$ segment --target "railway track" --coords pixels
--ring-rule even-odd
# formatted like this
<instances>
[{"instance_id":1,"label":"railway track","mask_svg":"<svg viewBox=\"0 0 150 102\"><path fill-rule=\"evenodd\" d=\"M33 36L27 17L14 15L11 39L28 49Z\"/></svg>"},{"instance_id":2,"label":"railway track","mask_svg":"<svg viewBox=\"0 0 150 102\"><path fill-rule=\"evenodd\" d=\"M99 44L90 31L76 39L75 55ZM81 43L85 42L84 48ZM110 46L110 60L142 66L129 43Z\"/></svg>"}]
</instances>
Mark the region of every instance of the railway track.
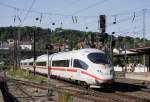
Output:
<instances>
[{"instance_id":1,"label":"railway track","mask_svg":"<svg viewBox=\"0 0 150 102\"><path fill-rule=\"evenodd\" d=\"M75 89L71 88L70 87L74 87L71 85L70 86L69 88L66 89L65 86L60 85L62 86L58 86L52 85L50 83L50 85L54 92L55 91L56 91L60 93L63 92L68 92L73 96L80 98L83 98L88 100L97 101L101 101L96 99L95 99L92 97L89 98L87 95L87 91L83 89L81 90L82 89L79 90L78 88L78 90L74 88ZM40 83L34 83L29 81L25 81L19 80L11 79L11 81L19 84L30 86L36 88L34 87L39 88L45 90L49 90L48 82L47 84L43 83L42 84ZM106 99L102 99L104 100L103 101L107 102L106 101Z\"/></svg>"},{"instance_id":2,"label":"railway track","mask_svg":"<svg viewBox=\"0 0 150 102\"><path fill-rule=\"evenodd\" d=\"M44 100L48 100L46 99L50 96L47 94L47 89L49 88L39 83L35 83L28 81L18 80L14 79L10 79L8 80L7 80L9 87L11 90L11 91L14 95L19 101L20 102L27 102L25 101L30 102L51 102L49 101L43 101ZM16 92L13 91L16 90ZM42 101L38 101L41 100L42 100Z\"/></svg>"},{"instance_id":3,"label":"railway track","mask_svg":"<svg viewBox=\"0 0 150 102\"><path fill-rule=\"evenodd\" d=\"M34 96L29 94L27 91L23 89L24 88L20 86L22 85L16 84L15 85L16 89L17 88L24 94L33 101L35 101L36 100Z\"/></svg>"},{"instance_id":4,"label":"railway track","mask_svg":"<svg viewBox=\"0 0 150 102\"><path fill-rule=\"evenodd\" d=\"M145 95L148 95L150 90L148 87L149 87L150 84L148 84L148 86L141 86L141 84L135 84L135 85L131 83L122 83L117 85L116 86L118 87L108 89L107 92L105 89L103 90L104 89L100 90L95 90L91 89L87 91L89 92L93 92L88 94L90 94L90 95L99 97L99 96L101 97L108 98L114 101L118 101L120 102L124 101L128 101L132 102L131 101L135 102L136 101L148 102L150 101L149 97L148 99L143 97L139 97L141 96L140 93L144 94L143 93L143 91ZM125 92L125 90L127 91L128 89L126 90L126 88L130 88L132 89L128 91L132 91L130 92ZM78 86L73 86L78 88L80 87L80 89L83 89L83 87ZM121 86L124 86L120 88L122 88L122 90L118 90L118 88ZM135 93L135 95L132 94ZM133 92L134 91L136 92Z\"/></svg>"},{"instance_id":5,"label":"railway track","mask_svg":"<svg viewBox=\"0 0 150 102\"><path fill-rule=\"evenodd\" d=\"M146 81L144 81L138 80L126 79L126 81L120 80L118 80L117 84L119 84L115 86L121 86L120 89L124 89L126 88L124 87L128 87L126 86L131 87L132 90L139 90L141 92L150 93L150 82ZM116 90L118 87L115 87ZM123 91L124 90L122 90L122 91Z\"/></svg>"},{"instance_id":6,"label":"railway track","mask_svg":"<svg viewBox=\"0 0 150 102\"><path fill-rule=\"evenodd\" d=\"M75 84L69 83L65 81L61 80L57 80L61 83L64 83L61 85L56 85L52 84L53 82L52 80L51 83L45 83L47 82L41 83L36 83L28 81L25 81L13 79L9 79L9 80L18 84L23 85L39 88L44 90L48 90L49 89L49 85L54 91L61 92L69 92L71 95L76 97L85 99L90 100L97 102L109 102L107 101L112 102L130 102L128 101L133 102L138 102L136 101L145 102L150 102L150 99L147 99L143 97L139 97L138 95L134 95L130 93L126 93L112 89L108 90L103 89L99 90L95 90L91 89L86 90L86 89L82 87ZM143 88L141 92L146 91L148 94L149 90L148 88L148 90ZM33 96L28 96L31 97Z\"/></svg>"},{"instance_id":7,"label":"railway track","mask_svg":"<svg viewBox=\"0 0 150 102\"><path fill-rule=\"evenodd\" d=\"M6 75L4 71L1 71L0 74L0 88L3 98L4 99L0 101L9 102L18 102L18 100L9 92L7 82L6 84L5 78L6 80Z\"/></svg>"}]
</instances>

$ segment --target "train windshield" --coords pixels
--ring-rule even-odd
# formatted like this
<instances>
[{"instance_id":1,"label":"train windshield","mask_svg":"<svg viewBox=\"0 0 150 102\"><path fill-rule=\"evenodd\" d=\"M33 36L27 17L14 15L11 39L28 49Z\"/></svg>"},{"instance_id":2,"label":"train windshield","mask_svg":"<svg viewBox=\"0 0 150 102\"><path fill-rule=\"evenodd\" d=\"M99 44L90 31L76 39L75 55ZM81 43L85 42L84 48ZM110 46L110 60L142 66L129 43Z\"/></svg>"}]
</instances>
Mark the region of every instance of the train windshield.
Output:
<instances>
[{"instance_id":1,"label":"train windshield","mask_svg":"<svg viewBox=\"0 0 150 102\"><path fill-rule=\"evenodd\" d=\"M110 58L107 54L101 53L91 53L89 54L88 55L88 59L94 63L99 64L111 64L112 65L111 59Z\"/></svg>"}]
</instances>

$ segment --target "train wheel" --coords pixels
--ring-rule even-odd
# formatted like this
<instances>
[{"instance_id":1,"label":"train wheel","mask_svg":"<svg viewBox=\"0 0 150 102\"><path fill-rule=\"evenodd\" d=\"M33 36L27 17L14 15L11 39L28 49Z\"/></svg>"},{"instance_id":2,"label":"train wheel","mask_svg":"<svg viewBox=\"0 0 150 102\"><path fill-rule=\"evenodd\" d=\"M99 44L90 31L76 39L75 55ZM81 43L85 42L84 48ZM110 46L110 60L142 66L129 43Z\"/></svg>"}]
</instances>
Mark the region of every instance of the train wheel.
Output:
<instances>
[{"instance_id":1,"label":"train wheel","mask_svg":"<svg viewBox=\"0 0 150 102\"><path fill-rule=\"evenodd\" d=\"M76 80L74 82L79 85L80 85L80 81Z\"/></svg>"},{"instance_id":2,"label":"train wheel","mask_svg":"<svg viewBox=\"0 0 150 102\"><path fill-rule=\"evenodd\" d=\"M82 81L81 80L80 85L88 90L89 88L89 86L86 82Z\"/></svg>"}]
</instances>

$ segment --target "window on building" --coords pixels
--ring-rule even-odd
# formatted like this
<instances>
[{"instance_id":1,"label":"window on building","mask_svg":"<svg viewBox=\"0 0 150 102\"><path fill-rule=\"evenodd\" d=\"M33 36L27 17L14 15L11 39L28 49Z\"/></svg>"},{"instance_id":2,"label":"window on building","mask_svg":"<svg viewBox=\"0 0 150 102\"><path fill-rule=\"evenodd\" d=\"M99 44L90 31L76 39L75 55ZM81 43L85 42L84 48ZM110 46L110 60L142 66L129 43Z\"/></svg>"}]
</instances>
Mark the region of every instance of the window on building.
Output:
<instances>
[{"instance_id":1,"label":"window on building","mask_svg":"<svg viewBox=\"0 0 150 102\"><path fill-rule=\"evenodd\" d=\"M69 67L69 60L59 60L55 61L52 61L52 66L55 67Z\"/></svg>"},{"instance_id":2,"label":"window on building","mask_svg":"<svg viewBox=\"0 0 150 102\"><path fill-rule=\"evenodd\" d=\"M73 66L77 68L85 69L85 71L88 67L88 65L84 62L78 59L74 59L74 61Z\"/></svg>"}]
</instances>

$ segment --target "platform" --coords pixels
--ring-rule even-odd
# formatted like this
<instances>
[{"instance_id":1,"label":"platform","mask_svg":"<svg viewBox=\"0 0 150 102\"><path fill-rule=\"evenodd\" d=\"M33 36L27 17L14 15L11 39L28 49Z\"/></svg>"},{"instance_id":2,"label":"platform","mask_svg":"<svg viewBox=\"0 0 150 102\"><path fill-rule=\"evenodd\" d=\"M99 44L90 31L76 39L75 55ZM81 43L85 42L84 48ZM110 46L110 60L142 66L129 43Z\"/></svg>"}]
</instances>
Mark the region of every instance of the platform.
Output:
<instances>
[{"instance_id":1,"label":"platform","mask_svg":"<svg viewBox=\"0 0 150 102\"><path fill-rule=\"evenodd\" d=\"M125 74L125 78L130 79L142 80L146 81L150 81L150 72L144 72L146 73L142 72L138 73L133 72L135 73L127 73Z\"/></svg>"}]
</instances>

